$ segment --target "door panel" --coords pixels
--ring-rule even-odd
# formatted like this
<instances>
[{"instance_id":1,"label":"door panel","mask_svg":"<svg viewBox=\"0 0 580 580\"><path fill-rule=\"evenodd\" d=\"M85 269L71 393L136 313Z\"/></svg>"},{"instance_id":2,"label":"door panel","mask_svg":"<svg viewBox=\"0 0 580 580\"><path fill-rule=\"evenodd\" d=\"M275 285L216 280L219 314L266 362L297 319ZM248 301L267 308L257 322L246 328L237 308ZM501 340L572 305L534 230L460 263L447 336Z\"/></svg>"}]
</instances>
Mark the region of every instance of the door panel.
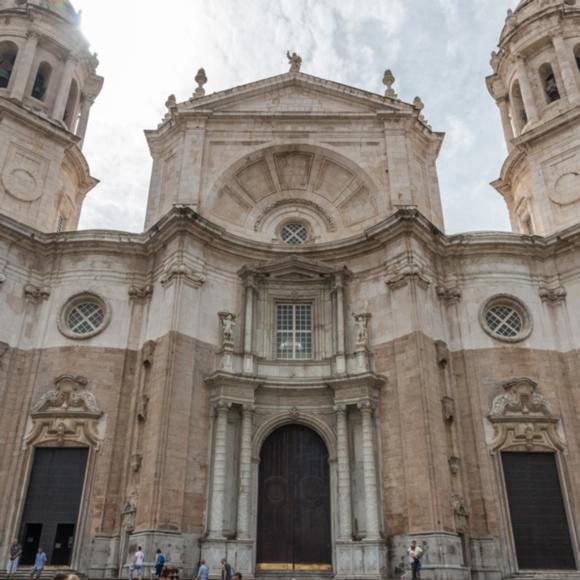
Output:
<instances>
[{"instance_id":1,"label":"door panel","mask_svg":"<svg viewBox=\"0 0 580 580\"><path fill-rule=\"evenodd\" d=\"M69 544L70 538L60 541L67 533L74 535L74 526L78 518L81 498L84 483L88 449L84 448L36 448L34 454L34 459L21 524L21 536L25 547L28 528L31 522L39 523L41 527L39 545L46 551L48 564L61 565L68 565L73 551L62 544ZM59 545L55 557L54 550L57 544ZM68 526L73 525L72 533ZM63 562L64 557L67 561Z\"/></svg>"},{"instance_id":2,"label":"door panel","mask_svg":"<svg viewBox=\"0 0 580 580\"><path fill-rule=\"evenodd\" d=\"M502 452L502 460L513 532L519 568L524 569L576 569L568 524L555 457L553 453Z\"/></svg>"},{"instance_id":3,"label":"door panel","mask_svg":"<svg viewBox=\"0 0 580 580\"><path fill-rule=\"evenodd\" d=\"M38 523L27 523L25 527L21 543L23 547L22 557L20 563L24 565L33 565L35 561L35 557L39 546L42 532L42 524Z\"/></svg>"},{"instance_id":4,"label":"door panel","mask_svg":"<svg viewBox=\"0 0 580 580\"><path fill-rule=\"evenodd\" d=\"M329 565L331 561L331 546L328 454L324 443L316 433L305 427L293 425L278 429L267 439L262 448L260 464L258 525L258 563L270 564L279 569L306 568L310 565Z\"/></svg>"}]
</instances>

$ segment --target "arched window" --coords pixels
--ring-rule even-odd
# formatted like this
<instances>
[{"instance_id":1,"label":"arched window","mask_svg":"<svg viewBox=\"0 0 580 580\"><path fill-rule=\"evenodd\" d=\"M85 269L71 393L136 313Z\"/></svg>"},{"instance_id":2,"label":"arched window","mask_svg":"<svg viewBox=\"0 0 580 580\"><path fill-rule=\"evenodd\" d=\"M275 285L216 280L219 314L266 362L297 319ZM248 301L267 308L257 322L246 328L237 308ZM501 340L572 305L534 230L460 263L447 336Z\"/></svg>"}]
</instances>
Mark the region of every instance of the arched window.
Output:
<instances>
[{"instance_id":1,"label":"arched window","mask_svg":"<svg viewBox=\"0 0 580 580\"><path fill-rule=\"evenodd\" d=\"M519 82L517 79L512 86L510 99L512 107L512 118L514 126L514 130L516 134L519 134L528 121L528 119Z\"/></svg>"},{"instance_id":2,"label":"arched window","mask_svg":"<svg viewBox=\"0 0 580 580\"><path fill-rule=\"evenodd\" d=\"M7 88L10 80L16 57L18 50L17 46L11 42L2 42L0 45L0 88Z\"/></svg>"},{"instance_id":3,"label":"arched window","mask_svg":"<svg viewBox=\"0 0 580 580\"><path fill-rule=\"evenodd\" d=\"M550 103L560 99L560 94L555 76L552 67L549 63L545 63L540 67L539 72L546 97L548 103Z\"/></svg>"},{"instance_id":4,"label":"arched window","mask_svg":"<svg viewBox=\"0 0 580 580\"><path fill-rule=\"evenodd\" d=\"M78 86L77 81L73 79L70 87L66 105L65 110L63 116L63 121L71 131L74 131L75 117L75 113L77 108L78 96Z\"/></svg>"},{"instance_id":5,"label":"arched window","mask_svg":"<svg viewBox=\"0 0 580 580\"><path fill-rule=\"evenodd\" d=\"M52 72L52 67L46 62L42 62L39 66L37 74L33 86L31 96L39 100L44 100L50 80Z\"/></svg>"}]
</instances>

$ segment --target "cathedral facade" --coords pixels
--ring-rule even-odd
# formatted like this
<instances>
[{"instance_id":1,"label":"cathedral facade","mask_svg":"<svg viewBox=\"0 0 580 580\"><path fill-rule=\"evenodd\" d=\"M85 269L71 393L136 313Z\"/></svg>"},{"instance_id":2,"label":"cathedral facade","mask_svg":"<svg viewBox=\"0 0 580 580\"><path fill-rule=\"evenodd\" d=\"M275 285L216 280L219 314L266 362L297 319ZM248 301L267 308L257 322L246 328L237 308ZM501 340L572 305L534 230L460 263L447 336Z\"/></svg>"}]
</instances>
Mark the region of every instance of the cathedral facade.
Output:
<instances>
[{"instance_id":1,"label":"cathedral facade","mask_svg":"<svg viewBox=\"0 0 580 580\"><path fill-rule=\"evenodd\" d=\"M289 73L206 95L206 74L200 69L191 99L180 103L172 95L158 128L146 132L153 164L144 233L76 230L83 198L96 183L81 150L91 107L102 86L97 60L79 30L77 13L66 0L0 0L0 552L5 556L14 537L24 545L23 567L42 545L53 567L68 567L92 578L123 578L137 545L143 546L150 567L157 547L189 578L203 557L217 578L222 557L249 578L399 579L408 569L407 547L413 539L424 549L422 577L427 580L580 579L580 291L580 4L575 0L522 0L507 17L487 84L501 116L509 155L494 186L507 202L514 232L445 235L435 163L445 135L434 131L422 115L423 101L404 102L395 95L391 71L384 72L385 94L375 94L303 73L299 55L289 54Z\"/></svg>"}]
</instances>

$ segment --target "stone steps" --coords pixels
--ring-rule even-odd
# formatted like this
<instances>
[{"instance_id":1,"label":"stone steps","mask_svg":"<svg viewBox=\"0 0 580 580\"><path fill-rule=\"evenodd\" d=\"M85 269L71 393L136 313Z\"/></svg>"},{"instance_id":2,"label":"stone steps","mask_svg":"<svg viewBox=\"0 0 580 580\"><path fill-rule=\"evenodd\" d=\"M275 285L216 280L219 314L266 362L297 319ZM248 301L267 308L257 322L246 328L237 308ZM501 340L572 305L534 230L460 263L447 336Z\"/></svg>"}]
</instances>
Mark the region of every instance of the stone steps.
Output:
<instances>
[{"instance_id":1,"label":"stone steps","mask_svg":"<svg viewBox=\"0 0 580 580\"><path fill-rule=\"evenodd\" d=\"M580 580L580 571L546 571L538 570L527 572L525 571L510 577L510 580Z\"/></svg>"}]
</instances>

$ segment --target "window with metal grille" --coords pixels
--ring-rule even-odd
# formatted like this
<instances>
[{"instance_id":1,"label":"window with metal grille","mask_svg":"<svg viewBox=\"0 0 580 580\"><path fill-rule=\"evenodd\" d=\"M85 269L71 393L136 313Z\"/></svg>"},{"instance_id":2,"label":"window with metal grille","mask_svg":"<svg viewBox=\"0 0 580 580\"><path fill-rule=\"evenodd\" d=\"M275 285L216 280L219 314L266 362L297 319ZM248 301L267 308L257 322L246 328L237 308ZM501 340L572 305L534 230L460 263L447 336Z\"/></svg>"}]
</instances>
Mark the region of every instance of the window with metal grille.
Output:
<instances>
[{"instance_id":1,"label":"window with metal grille","mask_svg":"<svg viewBox=\"0 0 580 580\"><path fill-rule=\"evenodd\" d=\"M83 302L73 307L68 314L67 319L67 326L74 334L83 335L94 332L100 327L103 322L105 315L103 308L99 304L88 302Z\"/></svg>"},{"instance_id":2,"label":"window with metal grille","mask_svg":"<svg viewBox=\"0 0 580 580\"><path fill-rule=\"evenodd\" d=\"M285 304L279 303L277 307L276 317L277 327L276 331L277 335L277 358L285 360L302 360L312 358L312 304L304 303L291 304L286 302Z\"/></svg>"},{"instance_id":3,"label":"window with metal grille","mask_svg":"<svg viewBox=\"0 0 580 580\"><path fill-rule=\"evenodd\" d=\"M485 315L485 319L490 330L499 337L513 338L518 336L522 330L524 323L521 315L513 308L507 305L497 305L488 309Z\"/></svg>"},{"instance_id":4,"label":"window with metal grille","mask_svg":"<svg viewBox=\"0 0 580 580\"><path fill-rule=\"evenodd\" d=\"M280 234L282 241L289 245L300 245L307 241L308 237L308 228L304 224L295 222L297 223L289 223L285 225L282 229Z\"/></svg>"}]
</instances>

